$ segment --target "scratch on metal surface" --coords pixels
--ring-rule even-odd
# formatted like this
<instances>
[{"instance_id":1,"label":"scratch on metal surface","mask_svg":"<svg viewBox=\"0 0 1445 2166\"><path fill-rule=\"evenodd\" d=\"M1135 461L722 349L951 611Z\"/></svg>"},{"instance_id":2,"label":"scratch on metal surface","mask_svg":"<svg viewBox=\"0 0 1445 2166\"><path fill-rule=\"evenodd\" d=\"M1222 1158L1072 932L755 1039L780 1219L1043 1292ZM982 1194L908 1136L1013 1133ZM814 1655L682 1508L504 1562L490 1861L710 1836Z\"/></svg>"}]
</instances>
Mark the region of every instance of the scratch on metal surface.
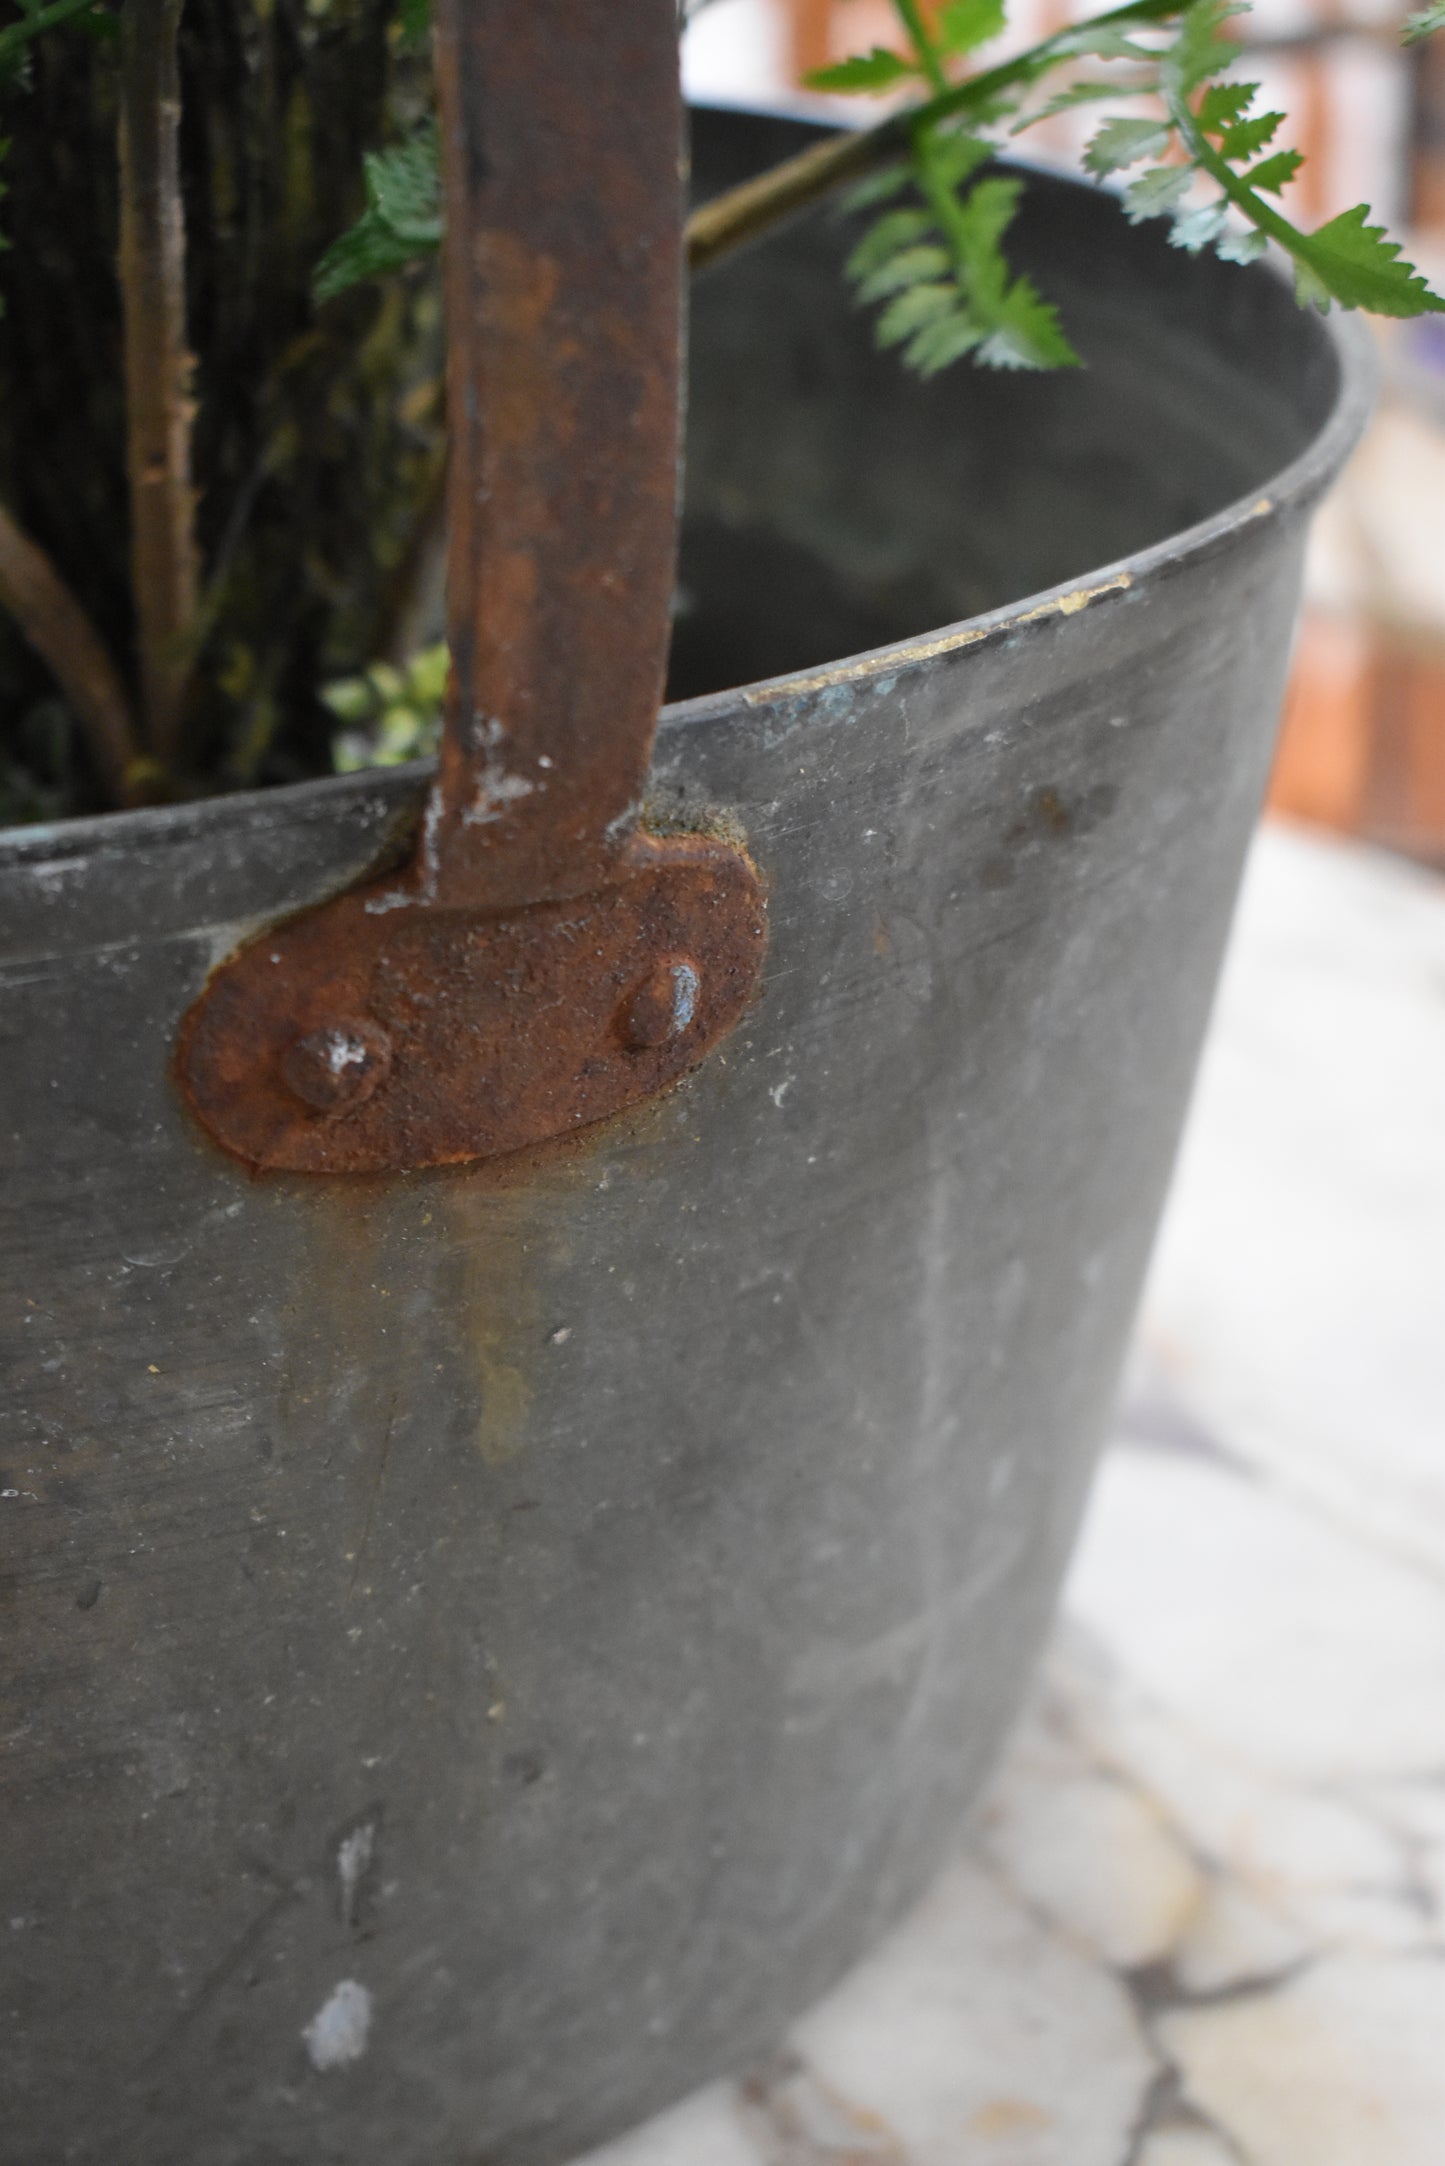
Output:
<instances>
[{"instance_id":1,"label":"scratch on metal surface","mask_svg":"<svg viewBox=\"0 0 1445 2166\"><path fill-rule=\"evenodd\" d=\"M1133 577L1126 569L1093 586L1075 589L997 623L965 627L928 640L866 656L807 677L791 678L772 686L744 687L742 696L749 705L766 704L783 697L824 690L906 668L976 644L1016 626L1056 615L1072 616L1106 595L1130 588Z\"/></svg>"}]
</instances>

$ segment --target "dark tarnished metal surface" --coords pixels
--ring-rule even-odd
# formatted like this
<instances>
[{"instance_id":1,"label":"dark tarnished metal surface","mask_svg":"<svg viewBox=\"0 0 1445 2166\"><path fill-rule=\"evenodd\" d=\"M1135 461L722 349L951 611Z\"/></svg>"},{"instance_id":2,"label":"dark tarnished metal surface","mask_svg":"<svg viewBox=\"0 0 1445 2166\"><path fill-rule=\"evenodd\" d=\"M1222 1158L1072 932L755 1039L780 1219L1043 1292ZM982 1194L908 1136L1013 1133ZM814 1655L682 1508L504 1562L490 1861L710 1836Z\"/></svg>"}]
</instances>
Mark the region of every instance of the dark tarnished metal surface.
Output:
<instances>
[{"instance_id":1,"label":"dark tarnished metal surface","mask_svg":"<svg viewBox=\"0 0 1445 2166\"><path fill-rule=\"evenodd\" d=\"M762 988L728 1043L671 1093L530 1154L434 1172L253 1180L186 1116L168 1072L179 1021L246 931L359 879L426 789L425 773L380 773L0 838L0 2014L0 2159L27 2166L552 2166L757 2053L877 1937L942 1861L1017 1704L1050 1612L1111 1400L1271 749L1308 510L1361 424L1364 372L1348 326L1300 312L1270 274L1187 257L1102 194L1032 174L1020 210L1017 263L1058 299L1090 367L1054 381L910 380L874 348L838 272L847 232L818 217L712 273L694 300L679 681L702 693L663 714L650 790L681 828L734 805L774 881ZM321 1122L345 1094L363 1120L406 1056L346 989L331 1026L301 1028L280 1077ZM647 1057L688 1009L688 953L668 947L609 1012L616 1060ZM722 185L809 140L806 129L733 115L702 118L694 162Z\"/></svg>"},{"instance_id":2,"label":"dark tarnished metal surface","mask_svg":"<svg viewBox=\"0 0 1445 2166\"><path fill-rule=\"evenodd\" d=\"M767 925L762 887L744 855L724 839L649 837L638 826L666 664L675 555L682 231L681 126L674 0L569 0L564 10L493 0L440 0L436 72L444 148L450 442L448 612L453 671L440 769L408 868L263 935L218 972L182 1033L176 1072L184 1096L218 1142L257 1169L333 1173L412 1168L498 1156L612 1114L678 1080L735 1024L758 978ZM675 952L693 975L685 1020L653 1041L634 1044L616 1014Z\"/></svg>"}]
</instances>

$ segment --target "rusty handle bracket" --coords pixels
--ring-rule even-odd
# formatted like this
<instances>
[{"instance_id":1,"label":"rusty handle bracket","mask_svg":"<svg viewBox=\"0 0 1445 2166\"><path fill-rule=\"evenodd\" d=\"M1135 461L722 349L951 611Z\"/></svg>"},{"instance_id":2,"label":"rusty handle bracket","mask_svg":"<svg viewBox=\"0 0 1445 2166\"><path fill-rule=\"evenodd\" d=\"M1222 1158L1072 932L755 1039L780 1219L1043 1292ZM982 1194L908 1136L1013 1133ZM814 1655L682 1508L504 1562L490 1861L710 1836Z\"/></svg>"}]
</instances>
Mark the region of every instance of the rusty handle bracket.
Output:
<instances>
[{"instance_id":1,"label":"rusty handle bracket","mask_svg":"<svg viewBox=\"0 0 1445 2166\"><path fill-rule=\"evenodd\" d=\"M741 1013L761 967L766 927L758 878L742 853L713 837L651 837L638 824L664 678L675 562L683 215L675 0L440 0L435 38L447 212L450 692L442 755L411 863L262 934L221 966L182 1025L177 1071L184 1095L216 1140L254 1167L308 1171L382 1170L487 1158L570 1131L657 1092L696 1064Z\"/></svg>"}]
</instances>

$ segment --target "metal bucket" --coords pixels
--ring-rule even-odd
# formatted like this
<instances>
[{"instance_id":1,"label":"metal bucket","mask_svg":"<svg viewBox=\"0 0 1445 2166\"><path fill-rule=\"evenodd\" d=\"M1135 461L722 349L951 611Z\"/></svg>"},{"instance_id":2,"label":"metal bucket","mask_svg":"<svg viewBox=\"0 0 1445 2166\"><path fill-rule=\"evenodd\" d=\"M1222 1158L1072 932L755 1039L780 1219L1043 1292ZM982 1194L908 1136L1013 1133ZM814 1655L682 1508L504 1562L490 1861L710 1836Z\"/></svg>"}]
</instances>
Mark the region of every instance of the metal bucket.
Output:
<instances>
[{"instance_id":1,"label":"metal bucket","mask_svg":"<svg viewBox=\"0 0 1445 2166\"><path fill-rule=\"evenodd\" d=\"M315 1180L241 1173L182 1112L169 1072L178 1019L243 932L358 875L422 785L409 771L12 834L2 844L4 1254L6 2166L513 2166L565 2157L765 2046L912 1898L940 1859L1020 1697L1077 1523L1170 1165L1280 702L1306 514L1358 433L1367 399L1361 337L1300 313L1274 276L1181 256L1095 191L1032 179L1017 254L1062 306L1089 371L1042 380L955 373L924 389L874 353L836 273L844 236L816 217L704 282L694 303L689 524L675 665L680 690L657 739L654 807L684 825L721 806L741 824L770 888L771 947L762 997L708 1066L657 1103L500 1167ZM704 115L695 148L705 180L725 181L794 146L790 124Z\"/></svg>"}]
</instances>

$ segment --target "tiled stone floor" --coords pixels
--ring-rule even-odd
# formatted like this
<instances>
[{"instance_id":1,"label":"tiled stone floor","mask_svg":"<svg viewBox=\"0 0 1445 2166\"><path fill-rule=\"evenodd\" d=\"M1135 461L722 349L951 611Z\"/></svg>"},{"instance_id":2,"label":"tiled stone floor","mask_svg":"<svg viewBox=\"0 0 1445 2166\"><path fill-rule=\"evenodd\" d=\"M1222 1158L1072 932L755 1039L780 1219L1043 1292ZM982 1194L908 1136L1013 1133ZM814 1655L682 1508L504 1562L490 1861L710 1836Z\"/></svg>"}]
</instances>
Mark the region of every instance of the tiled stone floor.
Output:
<instances>
[{"instance_id":1,"label":"tiled stone floor","mask_svg":"<svg viewBox=\"0 0 1445 2166\"><path fill-rule=\"evenodd\" d=\"M1054 1643L1031 1706L958 1856L910 1921L757 2067L590 2157L585 2166L1438 2166L1445 2157L1445 885L1368 853L1276 828L1259 842L1170 1212L1147 1296L1131 1384L1079 1548Z\"/></svg>"}]
</instances>

